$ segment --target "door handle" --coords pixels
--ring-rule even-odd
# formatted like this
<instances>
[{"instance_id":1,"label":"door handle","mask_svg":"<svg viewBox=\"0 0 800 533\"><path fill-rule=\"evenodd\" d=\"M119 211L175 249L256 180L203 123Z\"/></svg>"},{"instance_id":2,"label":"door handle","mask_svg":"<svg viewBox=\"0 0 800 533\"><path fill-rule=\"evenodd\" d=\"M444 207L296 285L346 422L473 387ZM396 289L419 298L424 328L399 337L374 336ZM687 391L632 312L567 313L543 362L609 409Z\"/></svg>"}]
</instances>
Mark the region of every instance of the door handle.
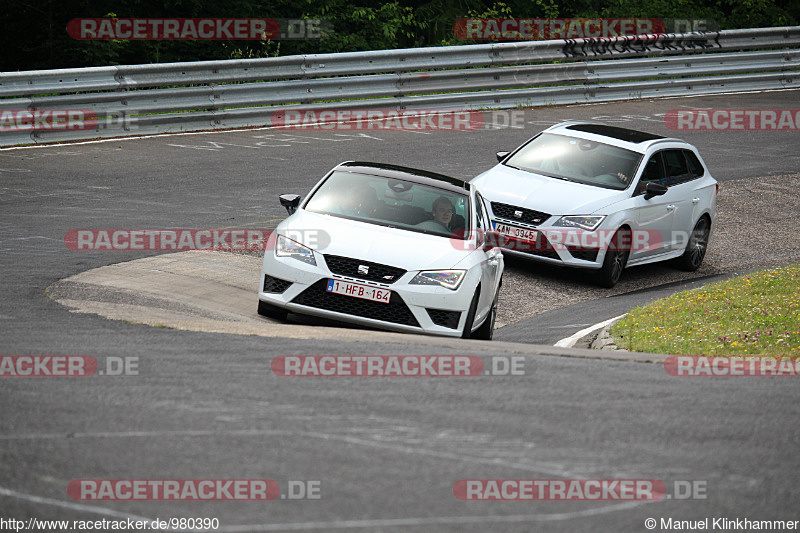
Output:
<instances>
[{"instance_id":1,"label":"door handle","mask_svg":"<svg viewBox=\"0 0 800 533\"><path fill-rule=\"evenodd\" d=\"M676 207L674 204L670 204L666 206L666 209L669 211L674 211Z\"/></svg>"}]
</instances>

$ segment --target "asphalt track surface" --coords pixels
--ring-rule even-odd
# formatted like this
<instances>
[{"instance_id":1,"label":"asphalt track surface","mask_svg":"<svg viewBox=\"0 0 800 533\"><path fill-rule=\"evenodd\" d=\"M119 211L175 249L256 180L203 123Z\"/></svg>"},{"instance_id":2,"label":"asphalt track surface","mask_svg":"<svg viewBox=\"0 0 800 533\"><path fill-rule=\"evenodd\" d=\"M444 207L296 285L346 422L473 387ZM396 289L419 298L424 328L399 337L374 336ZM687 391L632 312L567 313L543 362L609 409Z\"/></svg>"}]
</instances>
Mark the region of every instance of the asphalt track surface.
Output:
<instances>
[{"instance_id":1,"label":"asphalt track surface","mask_svg":"<svg viewBox=\"0 0 800 533\"><path fill-rule=\"evenodd\" d=\"M171 330L72 313L46 296L45 289L60 279L100 266L144 257L140 252L70 252L63 244L64 233L75 228L178 228L271 227L283 217L276 194L306 191L328 168L347 158L401 164L467 177L493 166L495 150L513 147L548 125L564 119L599 119L669 135L660 115L678 107L797 109L798 91L767 93L525 110L525 129L498 128L471 132L282 132L263 130L179 136L0 151L0 264L4 280L0 306L3 355L66 354L138 358L138 375L79 378L2 378L0 430L0 517L84 520L127 517L217 517L223 531L311 530L426 531L645 531L646 517L694 520L705 518L798 519L796 419L800 413L796 383L790 378L673 378L660 365L526 354L524 375L465 378L283 378L270 373L270 361L279 354L475 354L486 358L514 355L503 343L453 344L396 341L284 339ZM73 479L239 479L275 479L285 493L290 480L320 481L319 500L254 502L74 501L65 492ZM671 492L675 480L704 484L706 497L648 503L608 501L462 502L453 496L453 484L460 479L661 479ZM721 182L794 174L800 166L796 132L685 132L680 136L697 145ZM634 300L666 267L642 267L626 288ZM544 284L561 282L567 295L581 279L536 269ZM756 247L750 265L788 262ZM596 302L589 318L570 312L576 325L602 318ZM514 262L509 271L535 283L526 266ZM795 216L776 205L771 221ZM738 265L724 265L714 275L736 270Z\"/></svg>"}]
</instances>

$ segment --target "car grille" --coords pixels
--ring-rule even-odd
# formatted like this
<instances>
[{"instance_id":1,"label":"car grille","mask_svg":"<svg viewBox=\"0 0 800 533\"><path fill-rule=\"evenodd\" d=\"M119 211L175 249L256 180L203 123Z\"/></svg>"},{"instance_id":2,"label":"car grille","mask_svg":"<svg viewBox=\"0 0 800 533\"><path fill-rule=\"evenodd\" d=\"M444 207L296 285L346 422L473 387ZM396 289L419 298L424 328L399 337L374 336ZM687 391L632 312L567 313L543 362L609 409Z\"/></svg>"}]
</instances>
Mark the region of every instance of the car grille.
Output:
<instances>
[{"instance_id":1,"label":"car grille","mask_svg":"<svg viewBox=\"0 0 800 533\"><path fill-rule=\"evenodd\" d=\"M520 252L551 259L560 260L559 256L549 241L542 232L537 232L536 241L530 241L522 239L518 239L508 236L504 236L501 242L501 248Z\"/></svg>"},{"instance_id":2,"label":"car grille","mask_svg":"<svg viewBox=\"0 0 800 533\"><path fill-rule=\"evenodd\" d=\"M324 257L329 270L333 273L345 276L388 284L393 283L405 274L406 270L390 266L356 259L333 255L326 255ZM367 273L359 272L359 267L365 267L368 269Z\"/></svg>"},{"instance_id":3,"label":"car grille","mask_svg":"<svg viewBox=\"0 0 800 533\"><path fill-rule=\"evenodd\" d=\"M461 315L461 312L436 309L426 309L427 312L434 324L452 329L457 329Z\"/></svg>"},{"instance_id":4,"label":"car grille","mask_svg":"<svg viewBox=\"0 0 800 533\"><path fill-rule=\"evenodd\" d=\"M292 303L325 310L398 324L419 327L419 324L401 297L393 291L388 304L349 296L327 292L327 279L322 279L312 285L292 300Z\"/></svg>"},{"instance_id":5,"label":"car grille","mask_svg":"<svg viewBox=\"0 0 800 533\"><path fill-rule=\"evenodd\" d=\"M275 293L279 294L285 292L292 284L292 282L280 279L267 275L265 275L264 278L263 288L263 292L268 293Z\"/></svg>"},{"instance_id":6,"label":"car grille","mask_svg":"<svg viewBox=\"0 0 800 533\"><path fill-rule=\"evenodd\" d=\"M508 220L517 221L536 226L548 219L551 215L546 213L498 202L491 203L493 213L497 217L503 218ZM522 212L519 218L514 214L518 211Z\"/></svg>"}]
</instances>

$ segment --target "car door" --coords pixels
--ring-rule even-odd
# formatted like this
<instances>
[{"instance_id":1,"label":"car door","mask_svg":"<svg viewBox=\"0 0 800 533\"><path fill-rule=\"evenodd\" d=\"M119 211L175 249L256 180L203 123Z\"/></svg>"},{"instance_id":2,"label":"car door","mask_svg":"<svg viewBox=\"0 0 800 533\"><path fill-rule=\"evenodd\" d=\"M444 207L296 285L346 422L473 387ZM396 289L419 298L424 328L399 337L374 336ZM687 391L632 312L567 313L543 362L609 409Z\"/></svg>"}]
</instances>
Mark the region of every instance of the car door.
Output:
<instances>
[{"instance_id":1,"label":"car door","mask_svg":"<svg viewBox=\"0 0 800 533\"><path fill-rule=\"evenodd\" d=\"M686 179L680 186L685 197L685 206L683 210L679 205L673 224L673 231L676 235L677 240L675 244L676 249L685 249L694 226L702 213L714 204L716 189L715 182L707 177L704 167L694 152L688 149L681 150L686 160L688 168L688 174Z\"/></svg>"},{"instance_id":2,"label":"car door","mask_svg":"<svg viewBox=\"0 0 800 533\"><path fill-rule=\"evenodd\" d=\"M667 180L663 162L662 152L656 152L647 160L633 194L633 206L637 226L636 230L645 232L647 239L648 246L642 247L633 246L629 259L645 259L665 252L672 248L672 229L675 206L674 202L676 196L669 188L666 194L645 199L645 190L646 184L652 182L667 186ZM641 239L634 238L634 242L641 242Z\"/></svg>"},{"instance_id":3,"label":"car door","mask_svg":"<svg viewBox=\"0 0 800 533\"><path fill-rule=\"evenodd\" d=\"M475 320L477 324L489 311L493 302L495 292L503 266L503 256L499 247L486 251L481 248L475 251L484 255L481 264L481 294ZM484 198L476 191L475 196L476 231L480 237L491 228ZM478 238L478 244L482 243L482 237Z\"/></svg>"},{"instance_id":4,"label":"car door","mask_svg":"<svg viewBox=\"0 0 800 533\"><path fill-rule=\"evenodd\" d=\"M690 170L683 149L668 149L663 151L663 155L667 181L673 199L671 204L675 206L673 213L673 219L671 235L671 249L685 249L687 242L688 234L692 227L695 207L696 203L693 191L694 186L692 182L694 175Z\"/></svg>"}]
</instances>

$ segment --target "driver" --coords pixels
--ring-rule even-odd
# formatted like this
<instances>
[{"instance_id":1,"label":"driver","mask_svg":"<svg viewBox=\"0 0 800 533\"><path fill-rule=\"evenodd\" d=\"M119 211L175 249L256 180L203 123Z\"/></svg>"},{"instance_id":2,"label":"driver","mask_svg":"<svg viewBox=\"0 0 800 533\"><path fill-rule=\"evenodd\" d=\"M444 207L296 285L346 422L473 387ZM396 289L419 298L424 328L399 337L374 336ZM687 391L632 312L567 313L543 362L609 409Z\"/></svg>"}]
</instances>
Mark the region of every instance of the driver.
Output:
<instances>
[{"instance_id":1,"label":"driver","mask_svg":"<svg viewBox=\"0 0 800 533\"><path fill-rule=\"evenodd\" d=\"M432 220L427 220L417 225L419 228L431 231L447 233L451 233L450 225L453 218L454 208L452 202L444 196L441 196L433 202L431 214L432 214Z\"/></svg>"}]
</instances>

